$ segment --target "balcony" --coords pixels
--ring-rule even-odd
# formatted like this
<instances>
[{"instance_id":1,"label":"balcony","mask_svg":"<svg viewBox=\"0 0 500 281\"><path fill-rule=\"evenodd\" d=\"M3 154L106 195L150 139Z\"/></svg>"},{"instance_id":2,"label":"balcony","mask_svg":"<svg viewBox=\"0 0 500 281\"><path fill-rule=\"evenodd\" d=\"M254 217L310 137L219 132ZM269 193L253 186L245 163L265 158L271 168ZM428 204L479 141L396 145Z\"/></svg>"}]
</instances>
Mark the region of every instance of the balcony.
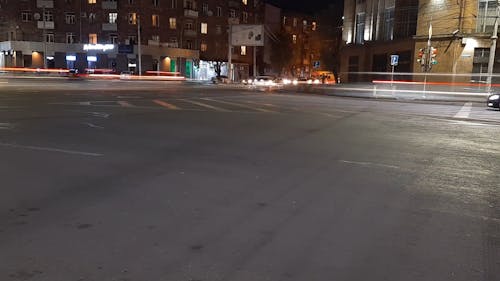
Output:
<instances>
[{"instance_id":1,"label":"balcony","mask_svg":"<svg viewBox=\"0 0 500 281\"><path fill-rule=\"evenodd\" d=\"M102 0L102 9L105 10L116 10L117 8L117 1L108 1L104 0L103 2Z\"/></svg>"},{"instance_id":2,"label":"balcony","mask_svg":"<svg viewBox=\"0 0 500 281\"><path fill-rule=\"evenodd\" d=\"M232 25L236 25L240 23L240 22L239 18L228 18L228 24Z\"/></svg>"},{"instance_id":3,"label":"balcony","mask_svg":"<svg viewBox=\"0 0 500 281\"><path fill-rule=\"evenodd\" d=\"M169 42L165 43L162 43L163 48L164 47L171 48L179 48L179 46L178 42Z\"/></svg>"},{"instance_id":4,"label":"balcony","mask_svg":"<svg viewBox=\"0 0 500 281\"><path fill-rule=\"evenodd\" d=\"M54 8L54 1L52 0L37 0L37 8Z\"/></svg>"},{"instance_id":5,"label":"balcony","mask_svg":"<svg viewBox=\"0 0 500 281\"><path fill-rule=\"evenodd\" d=\"M38 21L37 24L38 29L54 29L55 23L54 25L54 21ZM45 22L45 26L44 28L44 24Z\"/></svg>"},{"instance_id":6,"label":"balcony","mask_svg":"<svg viewBox=\"0 0 500 281\"><path fill-rule=\"evenodd\" d=\"M117 24L115 23L103 23L102 26L102 30L105 31L117 31Z\"/></svg>"},{"instance_id":7,"label":"balcony","mask_svg":"<svg viewBox=\"0 0 500 281\"><path fill-rule=\"evenodd\" d=\"M160 46L160 42L155 40L148 40L148 45L151 46Z\"/></svg>"},{"instance_id":8,"label":"balcony","mask_svg":"<svg viewBox=\"0 0 500 281\"><path fill-rule=\"evenodd\" d=\"M187 37L195 37L197 36L197 32L195 30L187 29L188 30L184 30L184 35Z\"/></svg>"},{"instance_id":9,"label":"balcony","mask_svg":"<svg viewBox=\"0 0 500 281\"><path fill-rule=\"evenodd\" d=\"M197 11L190 9L184 9L184 16L187 17L194 18L198 18L198 11Z\"/></svg>"}]
</instances>

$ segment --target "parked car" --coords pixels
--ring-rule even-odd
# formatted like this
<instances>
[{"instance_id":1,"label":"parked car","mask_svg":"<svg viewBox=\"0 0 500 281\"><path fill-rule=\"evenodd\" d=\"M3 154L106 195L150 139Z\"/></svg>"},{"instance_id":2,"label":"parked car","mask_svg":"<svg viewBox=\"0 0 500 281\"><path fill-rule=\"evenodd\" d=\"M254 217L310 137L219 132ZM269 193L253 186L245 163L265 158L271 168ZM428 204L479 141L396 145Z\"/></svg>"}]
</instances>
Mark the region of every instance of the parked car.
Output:
<instances>
[{"instance_id":1,"label":"parked car","mask_svg":"<svg viewBox=\"0 0 500 281\"><path fill-rule=\"evenodd\" d=\"M499 108L500 110L500 94L496 93L490 95L487 100L487 106L493 108Z\"/></svg>"}]
</instances>

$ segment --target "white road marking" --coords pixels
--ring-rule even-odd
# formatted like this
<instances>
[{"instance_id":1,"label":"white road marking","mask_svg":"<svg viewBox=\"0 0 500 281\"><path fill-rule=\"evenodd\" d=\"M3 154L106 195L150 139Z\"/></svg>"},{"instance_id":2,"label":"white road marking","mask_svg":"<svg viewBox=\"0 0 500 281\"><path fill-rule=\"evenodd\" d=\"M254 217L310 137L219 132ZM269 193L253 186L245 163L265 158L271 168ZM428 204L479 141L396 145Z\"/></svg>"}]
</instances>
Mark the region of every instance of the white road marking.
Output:
<instances>
[{"instance_id":1,"label":"white road marking","mask_svg":"<svg viewBox=\"0 0 500 281\"><path fill-rule=\"evenodd\" d=\"M81 123L88 126L88 127L100 129L104 129L104 127L100 126L87 122L85 122Z\"/></svg>"},{"instance_id":2,"label":"white road marking","mask_svg":"<svg viewBox=\"0 0 500 281\"><path fill-rule=\"evenodd\" d=\"M12 124L10 123L0 123L0 130L5 129L3 130L8 129L12 129Z\"/></svg>"},{"instance_id":3,"label":"white road marking","mask_svg":"<svg viewBox=\"0 0 500 281\"><path fill-rule=\"evenodd\" d=\"M108 118L111 114L99 112L86 112L96 117Z\"/></svg>"},{"instance_id":4,"label":"white road marking","mask_svg":"<svg viewBox=\"0 0 500 281\"><path fill-rule=\"evenodd\" d=\"M399 169L400 169L400 167L391 165L381 164L369 162L350 161L347 160L339 160L339 162L349 164L359 165L364 166L377 166L386 168Z\"/></svg>"},{"instance_id":5,"label":"white road marking","mask_svg":"<svg viewBox=\"0 0 500 281\"><path fill-rule=\"evenodd\" d=\"M41 151L56 152L69 154L87 156L98 157L103 156L103 154L87 152L78 151L61 149L55 148L44 147L32 146L21 145L10 143L4 143L0 142L0 146L15 148L24 149L34 150Z\"/></svg>"},{"instance_id":6,"label":"white road marking","mask_svg":"<svg viewBox=\"0 0 500 281\"><path fill-rule=\"evenodd\" d=\"M249 106L244 104L226 101L219 100L217 99L205 98L201 98L201 99L209 101L221 103L239 107L245 108L262 112L271 113L276 113L278 112L266 109L264 109L259 107Z\"/></svg>"},{"instance_id":7,"label":"white road marking","mask_svg":"<svg viewBox=\"0 0 500 281\"><path fill-rule=\"evenodd\" d=\"M136 107L127 101L118 101L117 103L123 107L130 107L128 108L132 107Z\"/></svg>"},{"instance_id":8,"label":"white road marking","mask_svg":"<svg viewBox=\"0 0 500 281\"><path fill-rule=\"evenodd\" d=\"M155 99L157 100L153 100L153 102L161 106L171 110L180 110L180 108L170 103L169 103L161 100Z\"/></svg>"},{"instance_id":9,"label":"white road marking","mask_svg":"<svg viewBox=\"0 0 500 281\"><path fill-rule=\"evenodd\" d=\"M469 116L471 112L472 104L471 102L468 102L464 104L464 105L457 114L455 114L454 118L469 118Z\"/></svg>"},{"instance_id":10,"label":"white road marking","mask_svg":"<svg viewBox=\"0 0 500 281\"><path fill-rule=\"evenodd\" d=\"M183 101L200 106L201 107L208 108L217 111L224 112L228 112L229 110L214 106L200 102L195 101L186 99L181 99L179 100Z\"/></svg>"}]
</instances>

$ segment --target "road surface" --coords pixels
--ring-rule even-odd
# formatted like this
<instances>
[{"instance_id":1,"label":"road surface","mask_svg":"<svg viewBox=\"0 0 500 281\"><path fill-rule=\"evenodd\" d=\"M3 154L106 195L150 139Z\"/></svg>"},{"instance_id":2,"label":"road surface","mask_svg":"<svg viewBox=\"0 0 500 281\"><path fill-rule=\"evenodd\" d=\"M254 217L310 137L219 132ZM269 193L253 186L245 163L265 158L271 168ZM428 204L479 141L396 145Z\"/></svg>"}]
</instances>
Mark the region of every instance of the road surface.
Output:
<instances>
[{"instance_id":1,"label":"road surface","mask_svg":"<svg viewBox=\"0 0 500 281\"><path fill-rule=\"evenodd\" d=\"M52 81L25 80L0 83L0 281L97 280L143 281L147 280L198 281L323 280L500 280L500 112L486 109L484 104L470 102L438 103L408 102L252 91L212 85L133 82Z\"/></svg>"}]
</instances>

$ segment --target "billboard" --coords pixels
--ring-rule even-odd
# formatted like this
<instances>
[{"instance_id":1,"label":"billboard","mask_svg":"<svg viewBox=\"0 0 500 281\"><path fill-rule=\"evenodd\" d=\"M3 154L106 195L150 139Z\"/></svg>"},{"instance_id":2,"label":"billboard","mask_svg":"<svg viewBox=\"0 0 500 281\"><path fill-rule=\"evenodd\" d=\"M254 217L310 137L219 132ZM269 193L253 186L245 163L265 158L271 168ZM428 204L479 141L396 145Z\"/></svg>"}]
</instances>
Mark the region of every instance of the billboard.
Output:
<instances>
[{"instance_id":1,"label":"billboard","mask_svg":"<svg viewBox=\"0 0 500 281\"><path fill-rule=\"evenodd\" d=\"M231 25L232 29L231 37L232 39L231 41L233 46L264 46L264 30L263 25Z\"/></svg>"}]
</instances>

